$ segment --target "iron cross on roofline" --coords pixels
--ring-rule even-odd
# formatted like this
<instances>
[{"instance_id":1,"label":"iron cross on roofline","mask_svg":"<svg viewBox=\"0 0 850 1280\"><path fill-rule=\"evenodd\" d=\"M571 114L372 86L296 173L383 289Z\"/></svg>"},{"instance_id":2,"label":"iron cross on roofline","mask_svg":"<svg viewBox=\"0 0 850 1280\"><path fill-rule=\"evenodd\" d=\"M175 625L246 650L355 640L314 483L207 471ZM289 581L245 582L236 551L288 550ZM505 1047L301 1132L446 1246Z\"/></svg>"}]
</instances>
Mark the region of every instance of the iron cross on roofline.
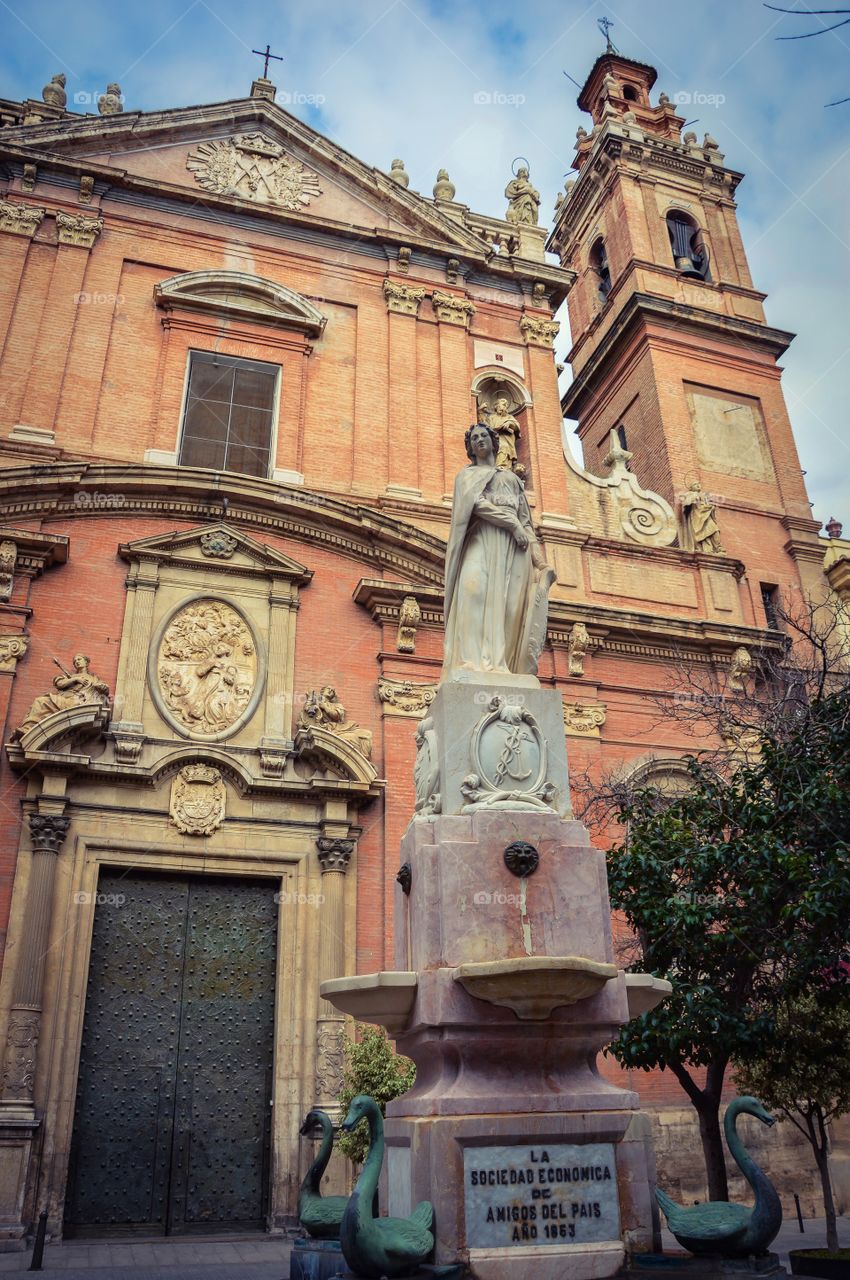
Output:
<instances>
[{"instance_id":1,"label":"iron cross on roofline","mask_svg":"<svg viewBox=\"0 0 850 1280\"><path fill-rule=\"evenodd\" d=\"M597 24L604 36L607 44L606 52L615 54L616 50L612 43L610 36L610 30L615 24L606 16L597 19Z\"/></svg>"},{"instance_id":2,"label":"iron cross on roofline","mask_svg":"<svg viewBox=\"0 0 850 1280\"><path fill-rule=\"evenodd\" d=\"M264 67L263 78L268 80L268 69L269 61L273 59L283 61L283 56L270 54L270 44L267 44L266 50L262 51L252 50L252 53L264 58Z\"/></svg>"}]
</instances>

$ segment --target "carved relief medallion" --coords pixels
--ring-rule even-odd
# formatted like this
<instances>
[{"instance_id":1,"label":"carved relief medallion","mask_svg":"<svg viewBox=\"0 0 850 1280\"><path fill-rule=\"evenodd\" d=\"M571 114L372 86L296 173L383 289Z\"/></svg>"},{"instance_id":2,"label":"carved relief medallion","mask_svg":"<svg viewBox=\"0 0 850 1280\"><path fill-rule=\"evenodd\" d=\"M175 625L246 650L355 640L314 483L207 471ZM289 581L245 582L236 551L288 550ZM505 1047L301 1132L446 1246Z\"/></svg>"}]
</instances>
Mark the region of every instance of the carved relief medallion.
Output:
<instances>
[{"instance_id":1,"label":"carved relief medallion","mask_svg":"<svg viewBox=\"0 0 850 1280\"><path fill-rule=\"evenodd\" d=\"M292 210L300 210L321 193L317 174L286 153L280 145L260 133L251 133L224 140L204 143L188 156L186 164L200 186L215 193L231 195Z\"/></svg>"},{"instance_id":2,"label":"carved relief medallion","mask_svg":"<svg viewBox=\"0 0 850 1280\"><path fill-rule=\"evenodd\" d=\"M221 824L225 815L226 789L220 773L216 768L200 763L183 767L175 779L172 788L169 810L172 821L181 833L197 835L211 835Z\"/></svg>"},{"instance_id":3,"label":"carved relief medallion","mask_svg":"<svg viewBox=\"0 0 850 1280\"><path fill-rule=\"evenodd\" d=\"M258 663L255 642L247 623L237 611L223 601L199 600L186 605L173 616L161 638L156 664L156 678L162 700L175 721L194 737L220 737L240 721L251 701L258 680Z\"/></svg>"}]
</instances>

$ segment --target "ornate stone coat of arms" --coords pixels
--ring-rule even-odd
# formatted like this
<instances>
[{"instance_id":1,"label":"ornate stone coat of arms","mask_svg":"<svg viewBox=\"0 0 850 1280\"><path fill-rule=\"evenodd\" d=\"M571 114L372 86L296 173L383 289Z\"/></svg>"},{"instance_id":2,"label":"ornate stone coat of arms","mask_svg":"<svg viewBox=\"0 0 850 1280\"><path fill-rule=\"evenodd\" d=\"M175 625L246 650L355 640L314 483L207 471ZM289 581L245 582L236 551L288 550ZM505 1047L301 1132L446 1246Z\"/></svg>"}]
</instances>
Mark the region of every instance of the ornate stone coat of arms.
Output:
<instances>
[{"instance_id":1,"label":"ornate stone coat of arms","mask_svg":"<svg viewBox=\"0 0 850 1280\"><path fill-rule=\"evenodd\" d=\"M321 193L317 174L292 156L286 155L280 145L260 133L240 134L232 138L203 143L188 156L186 164L200 186L215 193L231 195L292 210L300 210Z\"/></svg>"},{"instance_id":2,"label":"ornate stone coat of arms","mask_svg":"<svg viewBox=\"0 0 850 1280\"><path fill-rule=\"evenodd\" d=\"M226 788L217 768L200 763L186 766L180 771L173 783L169 810L172 821L181 833L197 835L211 835L221 824L225 816Z\"/></svg>"}]
</instances>

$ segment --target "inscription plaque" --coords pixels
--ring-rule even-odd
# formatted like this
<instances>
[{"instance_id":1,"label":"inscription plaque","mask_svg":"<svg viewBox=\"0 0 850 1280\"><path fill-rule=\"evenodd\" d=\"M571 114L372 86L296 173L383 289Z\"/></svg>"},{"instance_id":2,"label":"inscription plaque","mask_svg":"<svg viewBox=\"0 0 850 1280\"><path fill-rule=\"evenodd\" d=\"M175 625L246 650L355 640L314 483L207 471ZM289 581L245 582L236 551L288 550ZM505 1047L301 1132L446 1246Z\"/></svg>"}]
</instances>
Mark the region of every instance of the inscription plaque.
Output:
<instances>
[{"instance_id":1,"label":"inscription plaque","mask_svg":"<svg viewBox=\"0 0 850 1280\"><path fill-rule=\"evenodd\" d=\"M466 1243L469 1248L507 1247L520 1245L577 1244L620 1240L618 1189L613 1144L536 1144L465 1148L464 1157Z\"/></svg>"}]
</instances>

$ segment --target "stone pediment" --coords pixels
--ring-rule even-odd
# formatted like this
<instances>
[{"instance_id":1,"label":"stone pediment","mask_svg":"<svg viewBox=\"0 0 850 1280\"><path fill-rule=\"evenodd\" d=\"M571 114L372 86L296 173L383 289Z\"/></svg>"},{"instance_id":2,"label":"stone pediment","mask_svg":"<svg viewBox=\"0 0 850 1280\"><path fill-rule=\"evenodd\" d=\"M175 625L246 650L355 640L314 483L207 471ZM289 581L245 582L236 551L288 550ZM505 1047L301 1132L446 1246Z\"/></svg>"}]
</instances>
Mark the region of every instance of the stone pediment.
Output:
<instances>
[{"instance_id":1,"label":"stone pediment","mask_svg":"<svg viewBox=\"0 0 850 1280\"><path fill-rule=\"evenodd\" d=\"M169 563L183 567L201 566L206 572L217 571L239 576L261 576L283 579L301 586L308 585L313 575L312 571L275 549L260 543L233 527L220 523L198 527L178 533L151 536L120 545L119 553L124 560L137 564L144 561L160 564Z\"/></svg>"},{"instance_id":2,"label":"stone pediment","mask_svg":"<svg viewBox=\"0 0 850 1280\"><path fill-rule=\"evenodd\" d=\"M307 299L285 286L244 272L213 270L187 273L173 277L155 286L154 295L157 305L166 310L180 308L210 313L218 317L223 313L250 319L267 319L271 317L285 327L301 330L313 336L320 335L326 324L326 317Z\"/></svg>"},{"instance_id":3,"label":"stone pediment","mask_svg":"<svg viewBox=\"0 0 850 1280\"><path fill-rule=\"evenodd\" d=\"M39 153L41 166L52 155L65 162L71 161L105 184L206 197L203 204L238 201L241 207L301 220L304 216L331 227L410 236L413 240L484 256L481 238L436 207L432 201L397 185L386 172L367 166L273 102L249 98L240 102L158 112L128 112L102 117L87 116L3 130L2 147Z\"/></svg>"}]
</instances>

